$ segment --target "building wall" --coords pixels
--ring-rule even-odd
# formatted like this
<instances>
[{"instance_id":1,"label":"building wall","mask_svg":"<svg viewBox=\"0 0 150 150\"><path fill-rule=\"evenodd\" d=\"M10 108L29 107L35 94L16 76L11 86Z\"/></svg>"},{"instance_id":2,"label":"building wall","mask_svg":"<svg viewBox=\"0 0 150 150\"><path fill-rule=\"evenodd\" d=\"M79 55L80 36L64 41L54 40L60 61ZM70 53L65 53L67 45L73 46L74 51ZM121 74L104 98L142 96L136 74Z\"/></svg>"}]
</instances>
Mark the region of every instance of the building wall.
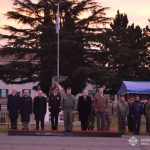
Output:
<instances>
[{"instance_id":1,"label":"building wall","mask_svg":"<svg viewBox=\"0 0 150 150\"><path fill-rule=\"evenodd\" d=\"M37 83L33 83L19 84L7 84L0 80L0 104L5 103L6 103L7 99L7 95L11 93L12 88L14 88L18 91L17 92L21 93L20 94L21 97L24 89L25 89L29 90L32 98L34 98L37 94L37 92L36 91L32 89L34 85L35 87ZM5 90L7 91L6 95L7 94L5 97Z\"/></svg>"}]
</instances>

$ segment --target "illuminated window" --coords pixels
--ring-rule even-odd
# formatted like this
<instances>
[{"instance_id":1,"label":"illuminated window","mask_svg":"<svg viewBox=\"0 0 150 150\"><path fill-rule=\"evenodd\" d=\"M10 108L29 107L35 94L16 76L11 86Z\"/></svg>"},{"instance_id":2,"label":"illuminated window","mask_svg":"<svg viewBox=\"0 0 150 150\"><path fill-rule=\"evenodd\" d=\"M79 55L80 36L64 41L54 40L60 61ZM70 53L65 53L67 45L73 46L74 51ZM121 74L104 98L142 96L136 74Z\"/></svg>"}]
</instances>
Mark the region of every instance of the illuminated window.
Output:
<instances>
[{"instance_id":1,"label":"illuminated window","mask_svg":"<svg viewBox=\"0 0 150 150\"><path fill-rule=\"evenodd\" d=\"M8 95L8 89L0 89L0 98L6 98Z\"/></svg>"}]
</instances>

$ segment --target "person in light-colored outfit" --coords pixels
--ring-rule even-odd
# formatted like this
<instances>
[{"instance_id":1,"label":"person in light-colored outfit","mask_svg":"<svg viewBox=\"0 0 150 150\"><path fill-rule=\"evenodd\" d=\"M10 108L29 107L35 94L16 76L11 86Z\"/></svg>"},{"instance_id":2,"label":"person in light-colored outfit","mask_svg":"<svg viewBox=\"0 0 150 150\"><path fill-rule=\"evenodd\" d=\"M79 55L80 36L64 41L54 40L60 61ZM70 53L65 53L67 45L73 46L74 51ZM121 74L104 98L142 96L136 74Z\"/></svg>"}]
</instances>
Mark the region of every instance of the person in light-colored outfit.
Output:
<instances>
[{"instance_id":1,"label":"person in light-colored outfit","mask_svg":"<svg viewBox=\"0 0 150 150\"><path fill-rule=\"evenodd\" d=\"M64 127L66 132L68 132L72 131L73 127L73 115L76 108L76 102L75 97L76 96L72 95L72 91L70 87L69 86L66 90L66 91L62 98L61 106L64 116Z\"/></svg>"}]
</instances>

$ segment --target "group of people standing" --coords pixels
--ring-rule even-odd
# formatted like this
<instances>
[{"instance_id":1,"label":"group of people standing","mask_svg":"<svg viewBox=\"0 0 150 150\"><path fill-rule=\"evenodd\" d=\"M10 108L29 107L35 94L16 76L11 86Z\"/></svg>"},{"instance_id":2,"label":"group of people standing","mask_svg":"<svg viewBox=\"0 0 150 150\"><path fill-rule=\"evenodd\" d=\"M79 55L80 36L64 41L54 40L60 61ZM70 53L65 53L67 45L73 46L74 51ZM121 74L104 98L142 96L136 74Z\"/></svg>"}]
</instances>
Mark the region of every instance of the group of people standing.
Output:
<instances>
[{"instance_id":1,"label":"group of people standing","mask_svg":"<svg viewBox=\"0 0 150 150\"><path fill-rule=\"evenodd\" d=\"M48 103L51 121L51 130L58 130L58 117L61 110L64 116L64 130L70 132L73 128L73 115L77 110L79 115L79 120L81 123L81 130L94 130L94 124L96 117L96 123L98 131L110 130L112 113L114 113L114 106L112 100L108 96L104 95L104 91L103 88L99 88L97 93L94 97L89 96L88 90L84 89L81 95L77 98L72 94L72 90L70 87L66 88L65 92L62 94L57 86L52 88L48 97L48 98L44 96L42 91L38 91L38 95L32 100L27 90L24 90L22 98L20 97L15 89L12 90L12 94L8 96L7 108L9 113L9 117L11 122L11 129L17 129L17 121L19 113L21 114L21 118L22 124L24 130L28 130L29 128L30 116L33 112L35 118L36 124L36 130L44 130L44 121L47 109L47 103ZM125 101L125 96L120 96L119 100L116 107L116 111L118 116L118 128L120 132L125 133L126 131L126 124L128 120L128 129L138 135L140 131L140 126L141 116L143 113L143 106L140 100L138 95L137 95L134 102L129 101ZM145 107L148 123L150 129L150 100Z\"/></svg>"},{"instance_id":2,"label":"group of people standing","mask_svg":"<svg viewBox=\"0 0 150 150\"><path fill-rule=\"evenodd\" d=\"M38 96L35 97L33 102L32 103L32 99L29 95L29 91L28 90L24 90L23 92L23 96L21 97L20 97L15 88L11 90L13 91L12 92L9 96L8 94L7 107L7 108L10 120L11 128L12 129L17 129L17 121L19 114L21 115L21 119L23 130L28 130L29 128L30 116L33 112L35 117L36 123L36 128L38 131L39 127L39 123L41 123L41 129L44 130L44 120L46 112L47 106L47 101L46 97L43 96L43 92L42 91L38 91Z\"/></svg>"},{"instance_id":3,"label":"group of people standing","mask_svg":"<svg viewBox=\"0 0 150 150\"><path fill-rule=\"evenodd\" d=\"M129 98L127 102L125 99L125 96L121 95L117 106L118 120L118 128L120 132L125 133L126 131L126 125L128 125L128 128L129 132L132 132L137 135L140 134L141 121L142 115L145 115L146 119L146 130L149 134L150 132L150 100L148 99L147 103L142 103L140 99L139 95L136 95L131 98Z\"/></svg>"},{"instance_id":4,"label":"group of people standing","mask_svg":"<svg viewBox=\"0 0 150 150\"><path fill-rule=\"evenodd\" d=\"M76 106L75 96L72 95L70 86L66 90L66 91L62 97L58 88L54 87L51 92L48 98L44 96L43 92L42 91L38 91L38 95L32 100L32 99L29 95L28 89L23 91L23 96L21 97L18 95L16 89L12 89L12 93L8 96L7 104L7 108L10 120L11 125L11 129L17 129L17 120L20 113L21 117L21 120L23 128L21 129L26 130L30 129L29 128L30 116L33 112L36 123L36 130L40 130L38 129L44 130L44 122L47 109L47 102L49 105L49 109L51 116L51 129L53 130L57 130L58 128L58 116L60 111L62 110L64 114L64 120L65 130L67 131L71 131L73 126L72 124L73 120L72 113L74 113Z\"/></svg>"}]
</instances>

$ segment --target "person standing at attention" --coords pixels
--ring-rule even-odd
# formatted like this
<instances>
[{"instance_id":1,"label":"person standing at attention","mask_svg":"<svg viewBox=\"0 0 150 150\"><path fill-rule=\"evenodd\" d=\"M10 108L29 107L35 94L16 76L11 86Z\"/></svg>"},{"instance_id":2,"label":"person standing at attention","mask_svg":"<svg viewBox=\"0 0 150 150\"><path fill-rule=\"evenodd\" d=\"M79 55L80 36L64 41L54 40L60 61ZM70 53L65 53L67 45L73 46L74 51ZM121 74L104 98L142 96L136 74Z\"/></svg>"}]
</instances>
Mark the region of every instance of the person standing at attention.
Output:
<instances>
[{"instance_id":1,"label":"person standing at attention","mask_svg":"<svg viewBox=\"0 0 150 150\"><path fill-rule=\"evenodd\" d=\"M132 108L133 122L133 128L134 134L139 135L140 131L141 121L141 117L143 113L144 108L143 107L142 103L141 103L139 95L136 95L135 100L132 104Z\"/></svg>"},{"instance_id":2,"label":"person standing at attention","mask_svg":"<svg viewBox=\"0 0 150 150\"><path fill-rule=\"evenodd\" d=\"M14 87L12 90L12 92L9 96L8 94L7 108L10 120L11 125L11 129L17 129L17 120L19 115L20 107L20 97L17 93L17 91Z\"/></svg>"},{"instance_id":3,"label":"person standing at attention","mask_svg":"<svg viewBox=\"0 0 150 150\"><path fill-rule=\"evenodd\" d=\"M92 97L88 96L88 90L84 89L86 90L83 90L83 95L79 97L78 102L78 107L79 119L81 122L81 129L83 130L87 130L88 128L88 123L90 115L92 110L90 109L92 109L91 98Z\"/></svg>"},{"instance_id":4,"label":"person standing at attention","mask_svg":"<svg viewBox=\"0 0 150 150\"><path fill-rule=\"evenodd\" d=\"M23 129L24 130L28 130L29 128L30 116L32 112L32 99L29 95L29 92L26 90L24 90L23 95L21 98L21 104L20 108L21 118Z\"/></svg>"},{"instance_id":5,"label":"person standing at attention","mask_svg":"<svg viewBox=\"0 0 150 150\"><path fill-rule=\"evenodd\" d=\"M41 121L41 129L44 130L44 124L45 116L47 108L47 101L46 97L43 96L43 92L41 91L42 90L38 91L38 97L37 95L34 99L33 106L33 112L35 116L36 124L36 130L39 130L39 124Z\"/></svg>"},{"instance_id":6,"label":"person standing at attention","mask_svg":"<svg viewBox=\"0 0 150 150\"><path fill-rule=\"evenodd\" d=\"M64 127L66 132L68 132L72 131L73 127L73 114L75 110L76 106L75 96L73 94L72 96L72 91L71 87L68 87L65 92L65 93L62 98L62 102L61 106L64 116Z\"/></svg>"},{"instance_id":7,"label":"person standing at attention","mask_svg":"<svg viewBox=\"0 0 150 150\"><path fill-rule=\"evenodd\" d=\"M147 103L145 112L147 116L147 118L148 130L147 130L149 134L150 132L150 98L149 98Z\"/></svg>"},{"instance_id":8,"label":"person standing at attention","mask_svg":"<svg viewBox=\"0 0 150 150\"><path fill-rule=\"evenodd\" d=\"M53 130L57 130L58 128L58 119L59 113L61 110L60 105L61 107L61 97L58 87L54 87L53 86L52 91L49 97L49 110L51 114L51 129Z\"/></svg>"},{"instance_id":9,"label":"person standing at attention","mask_svg":"<svg viewBox=\"0 0 150 150\"><path fill-rule=\"evenodd\" d=\"M105 113L108 112L108 100L107 96L104 95L104 90L103 88L99 88L98 93L94 98L94 102L95 110L97 121L97 130L100 131L100 130L103 131L105 130Z\"/></svg>"},{"instance_id":10,"label":"person standing at attention","mask_svg":"<svg viewBox=\"0 0 150 150\"><path fill-rule=\"evenodd\" d=\"M120 99L117 106L118 121L118 129L123 135L126 131L126 127L127 117L129 113L129 108L128 104L125 100L125 98L123 94L122 96L121 94Z\"/></svg>"}]
</instances>

